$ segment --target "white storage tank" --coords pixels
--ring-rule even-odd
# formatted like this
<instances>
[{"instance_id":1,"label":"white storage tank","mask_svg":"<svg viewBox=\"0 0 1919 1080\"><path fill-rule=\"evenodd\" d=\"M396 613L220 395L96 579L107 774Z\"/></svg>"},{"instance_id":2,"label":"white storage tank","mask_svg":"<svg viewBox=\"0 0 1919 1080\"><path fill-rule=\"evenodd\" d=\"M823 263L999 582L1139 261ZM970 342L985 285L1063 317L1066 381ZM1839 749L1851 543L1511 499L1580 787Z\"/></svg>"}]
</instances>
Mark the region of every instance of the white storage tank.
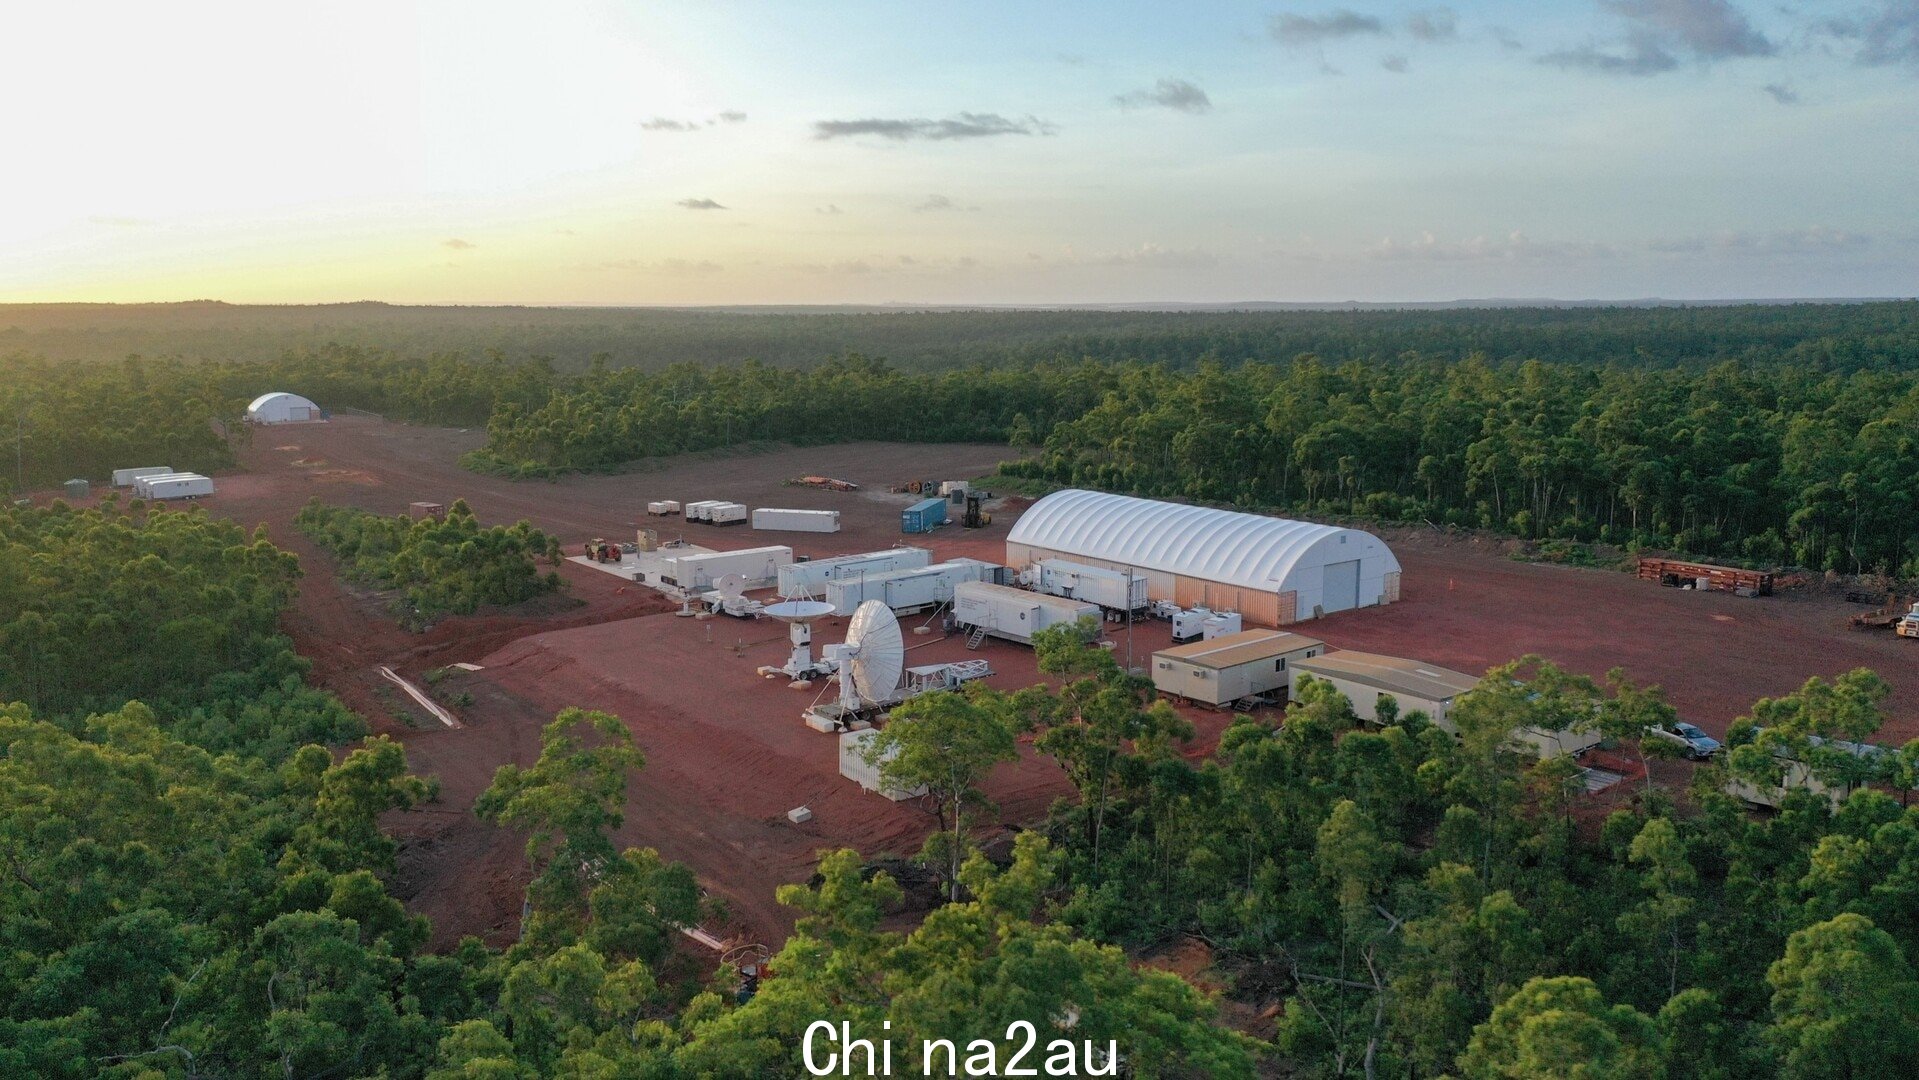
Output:
<instances>
[{"instance_id":1,"label":"white storage tank","mask_svg":"<svg viewBox=\"0 0 1919 1080\"><path fill-rule=\"evenodd\" d=\"M155 467L141 467L117 469L112 472L112 487L128 487L134 485L137 480L148 477L173 474L174 470L168 466L159 466Z\"/></svg>"},{"instance_id":2,"label":"white storage tank","mask_svg":"<svg viewBox=\"0 0 1919 1080\"><path fill-rule=\"evenodd\" d=\"M832 557L802 562L795 562L781 568L778 585L780 595L791 598L809 598L823 595L827 583L834 580L887 573L899 570L924 568L932 563L931 551L915 547L898 547L881 551Z\"/></svg>"},{"instance_id":3,"label":"white storage tank","mask_svg":"<svg viewBox=\"0 0 1919 1080\"><path fill-rule=\"evenodd\" d=\"M986 582L963 582L955 586L954 617L961 626L979 629L990 635L1030 645L1032 633L1062 623L1073 623L1083 616L1098 620L1102 614L1097 604L1050 596Z\"/></svg>"},{"instance_id":4,"label":"white storage tank","mask_svg":"<svg viewBox=\"0 0 1919 1080\"><path fill-rule=\"evenodd\" d=\"M792 563L791 547L775 545L727 552L712 552L681 556L664 560L660 579L665 583L685 589L709 590L721 579L730 574L737 574L744 578L748 589L766 587L777 581L780 567Z\"/></svg>"},{"instance_id":5,"label":"white storage tank","mask_svg":"<svg viewBox=\"0 0 1919 1080\"><path fill-rule=\"evenodd\" d=\"M769 508L759 508L752 511L751 520L752 527L757 530L823 533L837 533L840 529L840 511Z\"/></svg>"}]
</instances>

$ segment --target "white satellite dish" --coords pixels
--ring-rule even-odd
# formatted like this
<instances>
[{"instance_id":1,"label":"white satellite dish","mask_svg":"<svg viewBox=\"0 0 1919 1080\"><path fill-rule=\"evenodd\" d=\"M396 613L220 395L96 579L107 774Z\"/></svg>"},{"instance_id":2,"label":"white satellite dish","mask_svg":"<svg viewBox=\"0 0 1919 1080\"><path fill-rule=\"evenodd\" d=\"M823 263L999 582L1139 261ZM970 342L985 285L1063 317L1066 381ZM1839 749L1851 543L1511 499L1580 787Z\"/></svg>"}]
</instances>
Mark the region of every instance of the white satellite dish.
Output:
<instances>
[{"instance_id":1,"label":"white satellite dish","mask_svg":"<svg viewBox=\"0 0 1919 1080\"><path fill-rule=\"evenodd\" d=\"M849 659L840 666L842 704L856 711L862 703L883 704L892 700L904 667L904 638L895 614L883 600L866 600L857 607L849 624L847 638L843 648L852 651Z\"/></svg>"},{"instance_id":2,"label":"white satellite dish","mask_svg":"<svg viewBox=\"0 0 1919 1080\"><path fill-rule=\"evenodd\" d=\"M714 582L714 588L721 596L723 601L734 600L744 596L746 580L743 575L736 573L730 573L723 576Z\"/></svg>"},{"instance_id":3,"label":"white satellite dish","mask_svg":"<svg viewBox=\"0 0 1919 1080\"><path fill-rule=\"evenodd\" d=\"M765 607L761 613L789 625L789 638L793 648L786 665L782 667L761 666L760 673L768 677L783 674L804 684L816 674L826 674L829 668L812 660L810 651L811 635L810 624L834 613L833 605L821 601L807 600L790 600Z\"/></svg>"}]
</instances>

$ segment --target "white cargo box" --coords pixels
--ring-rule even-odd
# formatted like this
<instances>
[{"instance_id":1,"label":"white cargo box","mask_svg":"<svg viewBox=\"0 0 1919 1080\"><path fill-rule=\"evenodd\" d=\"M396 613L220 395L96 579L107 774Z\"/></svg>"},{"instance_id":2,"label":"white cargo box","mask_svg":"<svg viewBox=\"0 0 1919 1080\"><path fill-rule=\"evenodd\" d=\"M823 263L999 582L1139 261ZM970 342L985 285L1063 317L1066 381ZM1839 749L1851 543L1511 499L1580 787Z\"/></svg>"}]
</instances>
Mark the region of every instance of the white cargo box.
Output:
<instances>
[{"instance_id":1,"label":"white cargo box","mask_svg":"<svg viewBox=\"0 0 1919 1080\"><path fill-rule=\"evenodd\" d=\"M685 519L689 521L700 521L709 520L711 508L724 504L720 500L702 500L684 503L683 511Z\"/></svg>"},{"instance_id":2,"label":"white cargo box","mask_svg":"<svg viewBox=\"0 0 1919 1080\"><path fill-rule=\"evenodd\" d=\"M781 568L778 587L782 596L796 598L822 596L829 581L888 573L899 570L924 568L932 563L931 551L915 547L898 547L881 551L832 557L790 564Z\"/></svg>"},{"instance_id":3,"label":"white cargo box","mask_svg":"<svg viewBox=\"0 0 1919 1080\"><path fill-rule=\"evenodd\" d=\"M672 500L661 500L647 503L647 513L657 516L673 515L679 513L681 509L680 503Z\"/></svg>"},{"instance_id":4,"label":"white cargo box","mask_svg":"<svg viewBox=\"0 0 1919 1080\"><path fill-rule=\"evenodd\" d=\"M869 729L843 732L839 738L840 771L843 776L856 782L866 791L879 793L894 802L925 795L927 789L923 786L909 791L886 787L881 778L879 765L867 763L864 754L868 741L877 735L877 731Z\"/></svg>"},{"instance_id":5,"label":"white cargo box","mask_svg":"<svg viewBox=\"0 0 1919 1080\"><path fill-rule=\"evenodd\" d=\"M749 517L748 508L743 504L723 502L712 506L707 511L706 520L715 525L724 525L745 524Z\"/></svg>"},{"instance_id":6,"label":"white cargo box","mask_svg":"<svg viewBox=\"0 0 1919 1080\"><path fill-rule=\"evenodd\" d=\"M835 615L850 616L865 599L881 600L898 614L953 601L956 589L961 583L991 580L1000 568L994 564L972 559L961 558L922 568L843 578L827 582L825 588L825 600L834 606Z\"/></svg>"},{"instance_id":7,"label":"white cargo box","mask_svg":"<svg viewBox=\"0 0 1919 1080\"><path fill-rule=\"evenodd\" d=\"M173 474L174 470L169 466L159 466L155 467L142 467L119 469L114 470L112 474L112 487L130 487L140 478Z\"/></svg>"},{"instance_id":8,"label":"white cargo box","mask_svg":"<svg viewBox=\"0 0 1919 1080\"><path fill-rule=\"evenodd\" d=\"M212 479L196 474L172 474L147 479L147 499L165 500L197 497L214 493L215 487Z\"/></svg>"},{"instance_id":9,"label":"white cargo box","mask_svg":"<svg viewBox=\"0 0 1919 1080\"><path fill-rule=\"evenodd\" d=\"M983 629L990 635L1028 644L1035 632L1062 623L1073 623L1083 616L1098 620L1102 613L1097 604L1051 596L984 582L962 582L955 587L954 616L959 625Z\"/></svg>"},{"instance_id":10,"label":"white cargo box","mask_svg":"<svg viewBox=\"0 0 1919 1080\"><path fill-rule=\"evenodd\" d=\"M751 520L752 527L757 530L833 533L840 531L840 511L795 509L759 508L752 511Z\"/></svg>"},{"instance_id":11,"label":"white cargo box","mask_svg":"<svg viewBox=\"0 0 1919 1080\"><path fill-rule=\"evenodd\" d=\"M1239 633L1243 630L1241 614L1233 612L1213 613L1202 622L1202 639L1209 640Z\"/></svg>"},{"instance_id":12,"label":"white cargo box","mask_svg":"<svg viewBox=\"0 0 1919 1080\"><path fill-rule=\"evenodd\" d=\"M785 546L767 546L728 552L713 552L681 556L663 560L662 581L683 589L710 590L721 579L730 574L737 574L746 580L746 588L761 588L773 584L778 578L779 568L792 562L792 550Z\"/></svg>"},{"instance_id":13,"label":"white cargo box","mask_svg":"<svg viewBox=\"0 0 1919 1080\"><path fill-rule=\"evenodd\" d=\"M1148 606L1148 580L1144 575L1075 563L1060 559L1048 559L1038 562L1037 590L1046 594L1091 602L1109 611L1141 611Z\"/></svg>"}]
</instances>

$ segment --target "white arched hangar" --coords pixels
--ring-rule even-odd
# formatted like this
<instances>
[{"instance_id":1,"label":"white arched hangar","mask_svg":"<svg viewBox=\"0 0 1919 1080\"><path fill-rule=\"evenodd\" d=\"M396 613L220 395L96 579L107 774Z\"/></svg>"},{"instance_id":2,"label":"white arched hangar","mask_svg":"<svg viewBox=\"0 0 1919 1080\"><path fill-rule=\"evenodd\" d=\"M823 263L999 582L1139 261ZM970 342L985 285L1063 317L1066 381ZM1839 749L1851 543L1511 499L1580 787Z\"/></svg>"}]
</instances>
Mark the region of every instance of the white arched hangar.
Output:
<instances>
[{"instance_id":1,"label":"white arched hangar","mask_svg":"<svg viewBox=\"0 0 1919 1080\"><path fill-rule=\"evenodd\" d=\"M1359 530L1068 488L1042 498L1018 518L1007 537L1007 562L1020 568L1040 559L1055 558L1139 573L1147 579L1150 598L1240 612L1246 621L1275 627L1339 611L1394 602L1399 598L1400 565L1381 538Z\"/></svg>"},{"instance_id":2,"label":"white arched hangar","mask_svg":"<svg viewBox=\"0 0 1919 1080\"><path fill-rule=\"evenodd\" d=\"M249 422L261 424L292 423L325 420L326 415L317 404L302 396L285 392L272 392L260 396L252 401L246 410L246 418Z\"/></svg>"}]
</instances>

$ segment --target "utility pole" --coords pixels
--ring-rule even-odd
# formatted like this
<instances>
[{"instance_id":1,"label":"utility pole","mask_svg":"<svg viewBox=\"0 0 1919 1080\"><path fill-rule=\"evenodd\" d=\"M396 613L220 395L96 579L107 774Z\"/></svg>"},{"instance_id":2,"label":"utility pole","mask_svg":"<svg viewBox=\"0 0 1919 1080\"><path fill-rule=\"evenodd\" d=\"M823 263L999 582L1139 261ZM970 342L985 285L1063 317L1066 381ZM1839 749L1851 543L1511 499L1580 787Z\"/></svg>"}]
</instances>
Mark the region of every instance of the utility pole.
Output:
<instances>
[{"instance_id":1,"label":"utility pole","mask_svg":"<svg viewBox=\"0 0 1919 1080\"><path fill-rule=\"evenodd\" d=\"M16 482L15 499L26 498L26 489L24 481L24 427L25 413L17 414L16 423Z\"/></svg>"},{"instance_id":2,"label":"utility pole","mask_svg":"<svg viewBox=\"0 0 1919 1080\"><path fill-rule=\"evenodd\" d=\"M1133 672L1133 625L1135 617L1135 611L1131 603L1134 575L1133 567L1128 566L1127 571L1126 626L1127 672L1129 678Z\"/></svg>"}]
</instances>

